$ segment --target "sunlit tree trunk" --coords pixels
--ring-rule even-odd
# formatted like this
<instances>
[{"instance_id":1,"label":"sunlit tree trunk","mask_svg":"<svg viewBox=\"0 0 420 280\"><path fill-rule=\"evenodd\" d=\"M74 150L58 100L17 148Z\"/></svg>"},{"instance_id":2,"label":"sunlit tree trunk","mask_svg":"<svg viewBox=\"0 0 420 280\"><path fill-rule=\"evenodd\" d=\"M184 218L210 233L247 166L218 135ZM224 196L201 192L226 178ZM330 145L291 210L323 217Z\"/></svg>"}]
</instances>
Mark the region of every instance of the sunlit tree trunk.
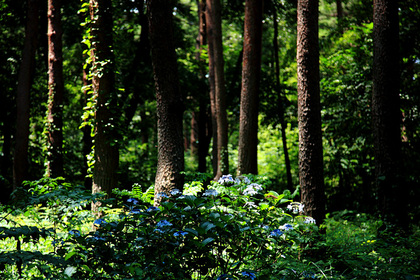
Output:
<instances>
[{"instance_id":1,"label":"sunlit tree trunk","mask_svg":"<svg viewBox=\"0 0 420 280\"><path fill-rule=\"evenodd\" d=\"M257 156L258 136L258 107L259 97L258 99L261 67L261 59L263 0L246 0L245 5L244 42L243 55L242 82L240 112L239 142L238 147L238 174L258 174Z\"/></svg>"},{"instance_id":2,"label":"sunlit tree trunk","mask_svg":"<svg viewBox=\"0 0 420 280\"><path fill-rule=\"evenodd\" d=\"M163 192L169 195L170 189L183 189L183 177L181 173L184 169L183 128L182 121L184 108L182 96L179 89L179 80L178 76L176 55L173 40L173 25L172 21L173 1L163 0L148 0L149 28L152 60L155 82L157 105L158 133L158 159L157 172L155 182L155 204L159 204L161 199L158 194Z\"/></svg>"},{"instance_id":3,"label":"sunlit tree trunk","mask_svg":"<svg viewBox=\"0 0 420 280\"><path fill-rule=\"evenodd\" d=\"M217 132L217 138L212 140L217 142L217 171L215 175L216 180L224 174L229 173L228 143L228 131L226 105L226 94L224 74L224 64L222 38L221 15L221 7L220 0L206 0L206 21L208 44L208 49L210 78L211 105L213 106L212 110L212 114L216 114L217 127L212 126ZM211 75L214 74L214 82L211 81Z\"/></svg>"},{"instance_id":4,"label":"sunlit tree trunk","mask_svg":"<svg viewBox=\"0 0 420 280\"><path fill-rule=\"evenodd\" d=\"M400 124L402 116L400 110L399 103L399 35L398 10L397 1L391 0L374 0L373 13L374 26L373 35L374 42L373 55L373 85L372 108L372 118L375 153L375 166L376 184L378 191L380 211L385 218L401 225L407 225L407 216L404 198L405 190L405 186L400 183L401 178L397 178L400 164L401 138Z\"/></svg>"},{"instance_id":5,"label":"sunlit tree trunk","mask_svg":"<svg viewBox=\"0 0 420 280\"><path fill-rule=\"evenodd\" d=\"M49 91L47 125L47 168L46 172L48 177L58 177L64 175L63 166L63 101L64 90L63 71L62 44L61 11L61 0L48 0L48 69L49 79L48 81Z\"/></svg>"},{"instance_id":6,"label":"sunlit tree trunk","mask_svg":"<svg viewBox=\"0 0 420 280\"><path fill-rule=\"evenodd\" d=\"M82 137L82 144L83 162L82 175L84 179L84 185L86 189L92 188L92 178L90 173L89 175L89 157L92 151L93 141L92 135L91 131L92 129L90 125L85 125L82 129L83 136ZM87 106L89 96L87 88L91 85L91 80L88 79L88 67L83 67L82 77L82 81L84 89L83 93L84 101L84 106ZM86 118L82 121L88 121Z\"/></svg>"},{"instance_id":7,"label":"sunlit tree trunk","mask_svg":"<svg viewBox=\"0 0 420 280\"><path fill-rule=\"evenodd\" d=\"M321 223L325 216L325 201L323 171L323 157L321 127L319 69L318 21L318 0L298 0L297 53L298 95L299 148L299 176L301 191L301 200L305 207L305 213L316 219L317 223Z\"/></svg>"},{"instance_id":8,"label":"sunlit tree trunk","mask_svg":"<svg viewBox=\"0 0 420 280\"><path fill-rule=\"evenodd\" d=\"M29 0L28 4L27 23L25 31L25 38L24 47L22 55L22 59L19 72L17 92L16 100L17 104L17 113L15 143L13 170L13 185L14 189L20 186L23 181L27 179L28 161L29 126L30 110L30 90L31 88L35 63L35 55L38 42L39 3L39 0Z\"/></svg>"},{"instance_id":9,"label":"sunlit tree trunk","mask_svg":"<svg viewBox=\"0 0 420 280\"><path fill-rule=\"evenodd\" d=\"M92 37L93 55L92 53L93 63L92 86L94 97L96 101L95 122L94 151L94 162L92 193L104 191L108 196L112 196L112 189L116 187L118 182L117 173L119 162L119 153L117 141L118 136L116 120L120 117L117 110L115 88L114 58L112 50L113 40L113 33L112 0L90 0L90 8L92 23L91 31Z\"/></svg>"}]
</instances>

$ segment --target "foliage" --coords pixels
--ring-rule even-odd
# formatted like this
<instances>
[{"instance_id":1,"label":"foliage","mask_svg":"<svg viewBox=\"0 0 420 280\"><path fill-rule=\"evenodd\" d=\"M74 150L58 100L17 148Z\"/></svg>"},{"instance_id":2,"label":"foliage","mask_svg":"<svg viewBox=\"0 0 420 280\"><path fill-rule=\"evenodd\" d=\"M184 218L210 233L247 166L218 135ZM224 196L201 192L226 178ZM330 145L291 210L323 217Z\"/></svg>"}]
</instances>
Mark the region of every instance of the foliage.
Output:
<instances>
[{"instance_id":1,"label":"foliage","mask_svg":"<svg viewBox=\"0 0 420 280\"><path fill-rule=\"evenodd\" d=\"M104 208L104 216L95 220L88 210L91 202L99 198L78 187L73 187L60 179L43 179L27 183L27 208L1 208L0 233L0 276L4 279L100 279L415 279L420 277L419 255L420 230L409 236L394 227L365 214L349 211L337 212L329 215L319 231L313 220L303 215L304 206L293 200L299 190L292 194L288 191L281 194L268 190L263 183L270 183L264 176L244 176L236 178L230 175L223 176L219 182L209 182L210 174L196 174L188 173L184 193L174 190L169 194L159 194L164 200L159 207L152 206L153 187L143 191L140 185L134 185L132 191L115 192L114 208Z\"/></svg>"}]
</instances>

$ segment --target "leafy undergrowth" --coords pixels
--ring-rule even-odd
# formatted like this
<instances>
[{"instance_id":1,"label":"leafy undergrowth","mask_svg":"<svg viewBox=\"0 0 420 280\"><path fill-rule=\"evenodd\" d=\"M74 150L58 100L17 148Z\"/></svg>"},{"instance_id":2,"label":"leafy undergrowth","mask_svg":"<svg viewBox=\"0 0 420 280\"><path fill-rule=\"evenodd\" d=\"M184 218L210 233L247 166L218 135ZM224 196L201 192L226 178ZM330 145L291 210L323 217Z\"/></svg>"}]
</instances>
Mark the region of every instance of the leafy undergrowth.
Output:
<instances>
[{"instance_id":1,"label":"leafy undergrowth","mask_svg":"<svg viewBox=\"0 0 420 280\"><path fill-rule=\"evenodd\" d=\"M420 278L419 247L420 236L418 229L412 236L403 236L397 229L367 215L343 211L329 216L321 227L322 234L312 218L304 215L304 206L292 200L299 192L279 194L265 189L267 178L253 176L234 178L230 175L208 185L202 184L209 179L201 174L199 179L186 183L183 192L174 189L171 193L158 194L163 201L159 207L153 207L153 187L143 191L139 185L133 186L132 191L116 191L114 199L106 200L100 195L94 196L79 187L74 187L59 180L44 179L28 183L28 191L20 191L20 197L25 203L18 207L1 209L0 228L0 279L223 279L416 279ZM89 210L91 203L101 199L103 216L95 218Z\"/></svg>"}]
</instances>

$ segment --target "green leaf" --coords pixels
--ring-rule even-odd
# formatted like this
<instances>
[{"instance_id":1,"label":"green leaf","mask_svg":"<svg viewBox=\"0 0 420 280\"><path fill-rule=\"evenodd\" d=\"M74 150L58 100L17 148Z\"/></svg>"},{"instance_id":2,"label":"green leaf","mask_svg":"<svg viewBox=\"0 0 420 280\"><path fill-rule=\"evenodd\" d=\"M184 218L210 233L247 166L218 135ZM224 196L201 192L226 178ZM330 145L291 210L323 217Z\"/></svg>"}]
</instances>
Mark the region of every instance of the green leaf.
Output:
<instances>
[{"instance_id":1,"label":"green leaf","mask_svg":"<svg viewBox=\"0 0 420 280\"><path fill-rule=\"evenodd\" d=\"M203 223L199 226L205 230L205 232L207 232L211 229L216 227L213 223L209 222L205 222Z\"/></svg>"},{"instance_id":2,"label":"green leaf","mask_svg":"<svg viewBox=\"0 0 420 280\"><path fill-rule=\"evenodd\" d=\"M76 252L74 251L69 252L67 255L66 253L65 259L66 261L72 257L72 256L76 254Z\"/></svg>"},{"instance_id":3,"label":"green leaf","mask_svg":"<svg viewBox=\"0 0 420 280\"><path fill-rule=\"evenodd\" d=\"M189 228L185 228L184 231L191 233L196 236L198 236L198 232L196 230Z\"/></svg>"},{"instance_id":4,"label":"green leaf","mask_svg":"<svg viewBox=\"0 0 420 280\"><path fill-rule=\"evenodd\" d=\"M210 237L207 238L201 242L201 244L203 247L210 243L211 242L215 240L214 238Z\"/></svg>"}]
</instances>

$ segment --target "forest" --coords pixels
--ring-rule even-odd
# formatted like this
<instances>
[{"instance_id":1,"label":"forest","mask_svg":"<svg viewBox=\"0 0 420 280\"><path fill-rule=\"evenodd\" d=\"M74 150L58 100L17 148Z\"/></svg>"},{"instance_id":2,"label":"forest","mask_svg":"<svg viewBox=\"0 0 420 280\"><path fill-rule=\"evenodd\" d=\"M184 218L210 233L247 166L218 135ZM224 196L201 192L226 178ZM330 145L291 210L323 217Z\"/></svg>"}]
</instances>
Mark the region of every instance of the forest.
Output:
<instances>
[{"instance_id":1,"label":"forest","mask_svg":"<svg viewBox=\"0 0 420 280\"><path fill-rule=\"evenodd\" d=\"M420 258L420 3L415 0L76 0L0 0L0 91L0 279L420 279Z\"/></svg>"}]
</instances>

